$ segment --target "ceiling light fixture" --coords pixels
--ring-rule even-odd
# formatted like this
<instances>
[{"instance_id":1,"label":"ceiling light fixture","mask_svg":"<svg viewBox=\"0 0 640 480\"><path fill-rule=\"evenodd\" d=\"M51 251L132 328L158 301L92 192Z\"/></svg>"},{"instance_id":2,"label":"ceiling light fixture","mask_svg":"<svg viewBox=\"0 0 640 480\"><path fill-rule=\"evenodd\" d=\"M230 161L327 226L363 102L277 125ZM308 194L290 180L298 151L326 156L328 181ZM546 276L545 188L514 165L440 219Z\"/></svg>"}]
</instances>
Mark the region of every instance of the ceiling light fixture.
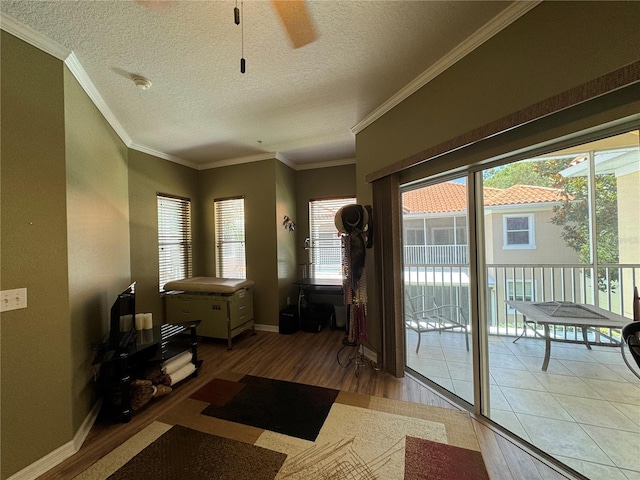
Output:
<instances>
[{"instance_id":1,"label":"ceiling light fixture","mask_svg":"<svg viewBox=\"0 0 640 480\"><path fill-rule=\"evenodd\" d=\"M136 86L141 90L147 90L151 87L152 83L146 78L141 76L135 75L133 75L132 78Z\"/></svg>"}]
</instances>

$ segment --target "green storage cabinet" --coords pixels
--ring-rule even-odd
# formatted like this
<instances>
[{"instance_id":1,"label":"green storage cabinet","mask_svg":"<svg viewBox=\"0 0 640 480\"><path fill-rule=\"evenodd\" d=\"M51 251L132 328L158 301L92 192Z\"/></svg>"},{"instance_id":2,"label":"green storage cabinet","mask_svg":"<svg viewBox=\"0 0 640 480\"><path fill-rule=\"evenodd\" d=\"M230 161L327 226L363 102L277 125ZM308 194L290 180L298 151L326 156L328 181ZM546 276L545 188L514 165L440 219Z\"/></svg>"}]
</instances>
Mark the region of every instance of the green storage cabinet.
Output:
<instances>
[{"instance_id":1,"label":"green storage cabinet","mask_svg":"<svg viewBox=\"0 0 640 480\"><path fill-rule=\"evenodd\" d=\"M197 320L202 321L198 327L198 334L202 336L227 340L229 349L232 349L232 339L247 329L251 328L254 334L255 329L253 311L253 290L249 288L242 288L230 294L195 293L175 291L168 292L164 294L166 319L167 323L179 323Z\"/></svg>"}]
</instances>

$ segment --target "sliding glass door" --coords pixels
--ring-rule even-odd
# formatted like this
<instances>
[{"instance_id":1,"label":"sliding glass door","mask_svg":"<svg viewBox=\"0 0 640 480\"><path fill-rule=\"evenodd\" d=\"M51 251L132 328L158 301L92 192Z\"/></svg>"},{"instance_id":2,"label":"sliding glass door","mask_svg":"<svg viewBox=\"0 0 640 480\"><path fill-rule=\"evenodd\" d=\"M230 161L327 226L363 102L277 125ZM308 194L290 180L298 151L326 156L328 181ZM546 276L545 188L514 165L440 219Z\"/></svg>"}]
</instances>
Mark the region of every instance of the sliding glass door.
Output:
<instances>
[{"instance_id":1,"label":"sliding glass door","mask_svg":"<svg viewBox=\"0 0 640 480\"><path fill-rule=\"evenodd\" d=\"M406 189L402 195L403 223L403 258L407 367L417 374L426 378L469 403L473 404L473 374L470 314L467 210L467 188L465 176L453 179Z\"/></svg>"},{"instance_id":2,"label":"sliding glass door","mask_svg":"<svg viewBox=\"0 0 640 480\"><path fill-rule=\"evenodd\" d=\"M640 443L640 385L624 363L619 351L620 329L602 328L585 329L572 325L572 320L549 324L546 332L543 323L533 323L540 309L568 305L600 307L604 316L611 314L625 315L630 322L633 286L640 283L640 160L637 130L483 171L483 213L486 235L485 254L488 283L486 287L490 307L487 313L490 396L485 415L537 447L590 478L626 478L640 475L637 454ZM549 355L545 360L546 344L544 336L550 336ZM563 315L574 315L565 309Z\"/></svg>"},{"instance_id":3,"label":"sliding glass door","mask_svg":"<svg viewBox=\"0 0 640 480\"><path fill-rule=\"evenodd\" d=\"M619 322L632 321L633 286L640 286L640 147L636 129L508 163L468 170L467 175L440 180L429 179L403 187L403 268L407 371L428 380L449 397L475 405L475 411L547 455L590 478L637 478L640 474L636 451L640 442L640 385L619 354L620 328L600 327L582 328L573 321L544 322L529 309L553 306L600 309L601 318L617 318ZM476 285L482 305L472 307L470 289ZM468 241L469 217L480 233ZM474 344L481 351L472 356ZM473 185L474 196L466 194Z\"/></svg>"}]
</instances>

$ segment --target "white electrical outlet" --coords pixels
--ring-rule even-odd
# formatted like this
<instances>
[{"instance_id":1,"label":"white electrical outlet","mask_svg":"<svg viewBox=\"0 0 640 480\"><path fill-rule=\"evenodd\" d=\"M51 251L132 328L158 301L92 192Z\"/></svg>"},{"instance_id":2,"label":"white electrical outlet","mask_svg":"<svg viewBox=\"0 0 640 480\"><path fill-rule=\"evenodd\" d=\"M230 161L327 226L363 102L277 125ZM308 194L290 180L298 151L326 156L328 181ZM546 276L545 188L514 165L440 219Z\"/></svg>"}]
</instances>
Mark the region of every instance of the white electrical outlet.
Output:
<instances>
[{"instance_id":1,"label":"white electrical outlet","mask_svg":"<svg viewBox=\"0 0 640 480\"><path fill-rule=\"evenodd\" d=\"M27 288L17 288L19 289L5 290L0 292L0 312L25 308L27 308Z\"/></svg>"}]
</instances>

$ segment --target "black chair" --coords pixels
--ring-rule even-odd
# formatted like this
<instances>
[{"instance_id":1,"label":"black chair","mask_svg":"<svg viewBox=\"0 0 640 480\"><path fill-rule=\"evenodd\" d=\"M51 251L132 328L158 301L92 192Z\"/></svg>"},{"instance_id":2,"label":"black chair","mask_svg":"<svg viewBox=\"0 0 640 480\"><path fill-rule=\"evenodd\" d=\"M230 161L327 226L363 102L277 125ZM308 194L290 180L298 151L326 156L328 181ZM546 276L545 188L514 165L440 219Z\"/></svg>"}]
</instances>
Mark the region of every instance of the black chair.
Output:
<instances>
[{"instance_id":1,"label":"black chair","mask_svg":"<svg viewBox=\"0 0 640 480\"><path fill-rule=\"evenodd\" d=\"M621 334L621 353L625 363L635 376L640 377L640 297L638 293L638 288L634 286L633 307L633 317L634 321L625 325L622 329ZM635 369L628 360L625 354L625 347L629 350L634 361L636 362L638 369Z\"/></svg>"},{"instance_id":2,"label":"black chair","mask_svg":"<svg viewBox=\"0 0 640 480\"><path fill-rule=\"evenodd\" d=\"M640 380L640 321L635 321L625 325L622 330L621 352L625 363L635 376L637 376ZM628 359L624 349L628 349L633 359L637 363L637 368L634 368Z\"/></svg>"}]
</instances>

